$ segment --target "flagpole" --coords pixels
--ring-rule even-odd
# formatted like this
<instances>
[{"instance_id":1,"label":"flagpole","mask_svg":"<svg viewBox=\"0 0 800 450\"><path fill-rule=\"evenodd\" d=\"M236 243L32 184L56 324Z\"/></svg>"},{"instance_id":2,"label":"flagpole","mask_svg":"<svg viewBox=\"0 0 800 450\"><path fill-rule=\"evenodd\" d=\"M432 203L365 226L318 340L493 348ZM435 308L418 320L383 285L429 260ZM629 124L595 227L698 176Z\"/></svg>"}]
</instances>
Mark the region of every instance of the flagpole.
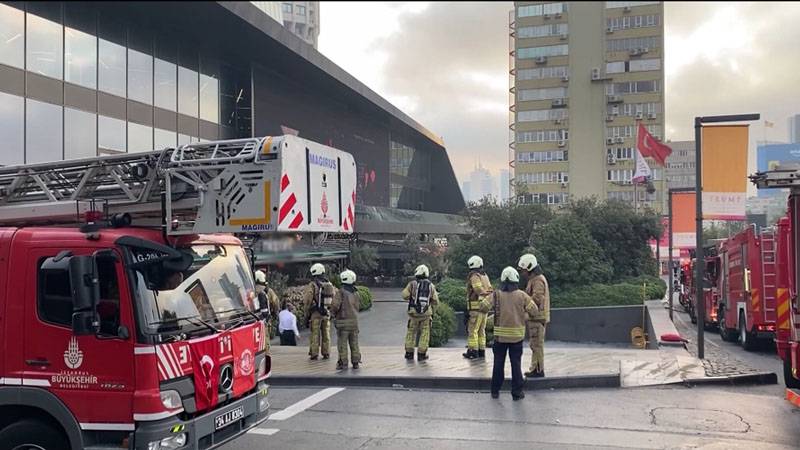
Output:
<instances>
[{"instance_id":1,"label":"flagpole","mask_svg":"<svg viewBox=\"0 0 800 450\"><path fill-rule=\"evenodd\" d=\"M638 139L639 121L638 118L635 122L636 132L634 142L634 173L632 176L633 189L634 205L634 212L636 213L638 210L638 199L637 184L633 177L638 169Z\"/></svg>"}]
</instances>

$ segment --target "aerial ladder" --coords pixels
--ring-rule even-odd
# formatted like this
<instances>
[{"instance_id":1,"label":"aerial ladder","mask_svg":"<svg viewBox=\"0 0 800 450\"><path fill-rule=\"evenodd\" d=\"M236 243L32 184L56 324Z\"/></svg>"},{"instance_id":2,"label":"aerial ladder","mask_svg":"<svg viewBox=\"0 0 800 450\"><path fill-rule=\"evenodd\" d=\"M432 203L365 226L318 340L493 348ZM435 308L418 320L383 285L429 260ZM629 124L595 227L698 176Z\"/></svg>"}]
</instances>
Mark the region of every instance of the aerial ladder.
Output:
<instances>
[{"instance_id":1,"label":"aerial ladder","mask_svg":"<svg viewBox=\"0 0 800 450\"><path fill-rule=\"evenodd\" d=\"M355 163L351 154L293 136L281 136L212 141L146 152L37 164L0 167L0 226L71 225L97 221L112 222L116 225L129 225L134 219L137 226L161 226L168 235L231 233L304 232L319 234L353 232L356 188Z\"/></svg>"}]
</instances>

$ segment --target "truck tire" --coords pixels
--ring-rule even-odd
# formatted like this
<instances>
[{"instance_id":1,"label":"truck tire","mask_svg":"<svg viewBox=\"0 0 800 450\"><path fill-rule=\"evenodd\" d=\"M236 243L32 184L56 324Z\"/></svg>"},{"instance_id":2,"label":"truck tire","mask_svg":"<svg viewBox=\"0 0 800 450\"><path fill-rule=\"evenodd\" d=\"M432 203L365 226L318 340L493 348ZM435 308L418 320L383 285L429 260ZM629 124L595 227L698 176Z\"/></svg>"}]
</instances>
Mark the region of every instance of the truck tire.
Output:
<instances>
[{"instance_id":1,"label":"truck tire","mask_svg":"<svg viewBox=\"0 0 800 450\"><path fill-rule=\"evenodd\" d=\"M739 334L738 339L740 344L744 350L749 351L753 351L756 346L756 340L753 334L749 333L747 329L744 313L740 311L739 320Z\"/></svg>"},{"instance_id":2,"label":"truck tire","mask_svg":"<svg viewBox=\"0 0 800 450\"><path fill-rule=\"evenodd\" d=\"M786 388L795 389L800 388L800 380L796 379L792 374L791 361L791 356L787 354L788 355L784 355L783 362L783 372Z\"/></svg>"},{"instance_id":3,"label":"truck tire","mask_svg":"<svg viewBox=\"0 0 800 450\"><path fill-rule=\"evenodd\" d=\"M0 430L0 450L66 450L70 448L68 441L61 431L48 424L45 422L33 419L25 419L20 421L13 423Z\"/></svg>"},{"instance_id":4,"label":"truck tire","mask_svg":"<svg viewBox=\"0 0 800 450\"><path fill-rule=\"evenodd\" d=\"M724 308L720 308L717 315L718 319L720 336L723 341L730 342L734 340L734 336L730 329L726 327L724 312L725 314Z\"/></svg>"}]
</instances>

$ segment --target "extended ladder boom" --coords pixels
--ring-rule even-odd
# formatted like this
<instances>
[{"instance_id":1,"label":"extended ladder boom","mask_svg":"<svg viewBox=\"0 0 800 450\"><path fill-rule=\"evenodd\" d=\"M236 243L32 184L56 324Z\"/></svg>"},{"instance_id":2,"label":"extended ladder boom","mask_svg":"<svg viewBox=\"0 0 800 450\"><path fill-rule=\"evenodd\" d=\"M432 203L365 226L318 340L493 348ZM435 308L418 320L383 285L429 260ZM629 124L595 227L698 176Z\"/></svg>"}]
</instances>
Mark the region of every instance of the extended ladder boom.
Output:
<instances>
[{"instance_id":1,"label":"extended ladder boom","mask_svg":"<svg viewBox=\"0 0 800 450\"><path fill-rule=\"evenodd\" d=\"M777 188L792 188L800 187L800 164L792 163L778 166L774 169L762 172L757 172L756 174L749 176L751 182L755 184L758 189Z\"/></svg>"}]
</instances>

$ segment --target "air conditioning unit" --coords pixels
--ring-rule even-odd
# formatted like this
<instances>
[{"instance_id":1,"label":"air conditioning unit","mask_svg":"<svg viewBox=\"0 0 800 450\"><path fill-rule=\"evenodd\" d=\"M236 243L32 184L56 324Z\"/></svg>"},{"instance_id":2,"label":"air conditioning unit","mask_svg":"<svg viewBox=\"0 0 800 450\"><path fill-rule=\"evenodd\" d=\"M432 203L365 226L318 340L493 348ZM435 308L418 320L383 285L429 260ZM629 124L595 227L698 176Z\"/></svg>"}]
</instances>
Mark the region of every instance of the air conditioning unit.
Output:
<instances>
[{"instance_id":1,"label":"air conditioning unit","mask_svg":"<svg viewBox=\"0 0 800 450\"><path fill-rule=\"evenodd\" d=\"M619 107L617 106L612 106L611 110L611 114L615 116L618 116L619 114Z\"/></svg>"},{"instance_id":2,"label":"air conditioning unit","mask_svg":"<svg viewBox=\"0 0 800 450\"><path fill-rule=\"evenodd\" d=\"M623 11L627 13L632 11L630 10L632 10L630 6L625 6L623 9Z\"/></svg>"},{"instance_id":3,"label":"air conditioning unit","mask_svg":"<svg viewBox=\"0 0 800 450\"><path fill-rule=\"evenodd\" d=\"M613 137L610 137L606 138L606 143L607 145L611 145L614 144L614 139Z\"/></svg>"},{"instance_id":4,"label":"air conditioning unit","mask_svg":"<svg viewBox=\"0 0 800 450\"><path fill-rule=\"evenodd\" d=\"M565 147L566 145L566 140L562 140L564 139L560 140L559 140L557 144L559 148L560 147Z\"/></svg>"},{"instance_id":5,"label":"air conditioning unit","mask_svg":"<svg viewBox=\"0 0 800 450\"><path fill-rule=\"evenodd\" d=\"M624 143L624 138L622 137L616 137L615 139L615 143L619 143L620 144Z\"/></svg>"},{"instance_id":6,"label":"air conditioning unit","mask_svg":"<svg viewBox=\"0 0 800 450\"><path fill-rule=\"evenodd\" d=\"M637 48L636 49L632 49L629 51L629 55L632 56L637 56L641 55L641 49Z\"/></svg>"},{"instance_id":7,"label":"air conditioning unit","mask_svg":"<svg viewBox=\"0 0 800 450\"><path fill-rule=\"evenodd\" d=\"M564 33L562 34L560 34L560 40L564 41L567 40L568 40L568 34Z\"/></svg>"},{"instance_id":8,"label":"air conditioning unit","mask_svg":"<svg viewBox=\"0 0 800 450\"><path fill-rule=\"evenodd\" d=\"M653 120L657 118L657 114L654 112L650 112L647 117L649 118L647 119Z\"/></svg>"},{"instance_id":9,"label":"air conditioning unit","mask_svg":"<svg viewBox=\"0 0 800 450\"><path fill-rule=\"evenodd\" d=\"M619 103L623 102L623 99L621 95L608 95L607 98L607 102L610 103Z\"/></svg>"},{"instance_id":10,"label":"air conditioning unit","mask_svg":"<svg viewBox=\"0 0 800 450\"><path fill-rule=\"evenodd\" d=\"M559 13L555 13L554 16L556 18L560 18L562 17L562 13L558 12Z\"/></svg>"},{"instance_id":11,"label":"air conditioning unit","mask_svg":"<svg viewBox=\"0 0 800 450\"><path fill-rule=\"evenodd\" d=\"M550 15L548 14L544 14L543 17L544 20L548 20L550 19Z\"/></svg>"},{"instance_id":12,"label":"air conditioning unit","mask_svg":"<svg viewBox=\"0 0 800 450\"><path fill-rule=\"evenodd\" d=\"M563 181L559 184L561 184L561 188L566 188L568 187L568 183Z\"/></svg>"},{"instance_id":13,"label":"air conditioning unit","mask_svg":"<svg viewBox=\"0 0 800 450\"><path fill-rule=\"evenodd\" d=\"M635 119L639 120L643 119L644 115L643 112L637 112L635 115Z\"/></svg>"},{"instance_id":14,"label":"air conditioning unit","mask_svg":"<svg viewBox=\"0 0 800 450\"><path fill-rule=\"evenodd\" d=\"M606 115L605 117L605 121L608 122L613 122L614 120L614 116L612 115Z\"/></svg>"},{"instance_id":15,"label":"air conditioning unit","mask_svg":"<svg viewBox=\"0 0 800 450\"><path fill-rule=\"evenodd\" d=\"M552 106L555 107L561 107L566 106L567 102L565 98L557 98L552 100Z\"/></svg>"},{"instance_id":16,"label":"air conditioning unit","mask_svg":"<svg viewBox=\"0 0 800 450\"><path fill-rule=\"evenodd\" d=\"M547 57L543 56L540 56L535 58L535 62L538 64L543 64L547 62Z\"/></svg>"},{"instance_id":17,"label":"air conditioning unit","mask_svg":"<svg viewBox=\"0 0 800 450\"><path fill-rule=\"evenodd\" d=\"M615 156L610 150L607 154L607 165L615 165L617 161Z\"/></svg>"},{"instance_id":18,"label":"air conditioning unit","mask_svg":"<svg viewBox=\"0 0 800 450\"><path fill-rule=\"evenodd\" d=\"M554 124L563 124L565 119L559 118L558 119L554 119Z\"/></svg>"},{"instance_id":19,"label":"air conditioning unit","mask_svg":"<svg viewBox=\"0 0 800 450\"><path fill-rule=\"evenodd\" d=\"M649 48L648 47L644 47L639 49L640 54L645 54L649 52Z\"/></svg>"},{"instance_id":20,"label":"air conditioning unit","mask_svg":"<svg viewBox=\"0 0 800 450\"><path fill-rule=\"evenodd\" d=\"M608 27L606 28L606 32L607 34L611 34L615 31L614 27Z\"/></svg>"},{"instance_id":21,"label":"air conditioning unit","mask_svg":"<svg viewBox=\"0 0 800 450\"><path fill-rule=\"evenodd\" d=\"M568 82L569 80L569 76L567 75L565 75L561 77L561 81L564 82Z\"/></svg>"},{"instance_id":22,"label":"air conditioning unit","mask_svg":"<svg viewBox=\"0 0 800 450\"><path fill-rule=\"evenodd\" d=\"M599 68L596 67L591 69L591 80L594 81L601 80L601 73L600 68Z\"/></svg>"}]
</instances>

